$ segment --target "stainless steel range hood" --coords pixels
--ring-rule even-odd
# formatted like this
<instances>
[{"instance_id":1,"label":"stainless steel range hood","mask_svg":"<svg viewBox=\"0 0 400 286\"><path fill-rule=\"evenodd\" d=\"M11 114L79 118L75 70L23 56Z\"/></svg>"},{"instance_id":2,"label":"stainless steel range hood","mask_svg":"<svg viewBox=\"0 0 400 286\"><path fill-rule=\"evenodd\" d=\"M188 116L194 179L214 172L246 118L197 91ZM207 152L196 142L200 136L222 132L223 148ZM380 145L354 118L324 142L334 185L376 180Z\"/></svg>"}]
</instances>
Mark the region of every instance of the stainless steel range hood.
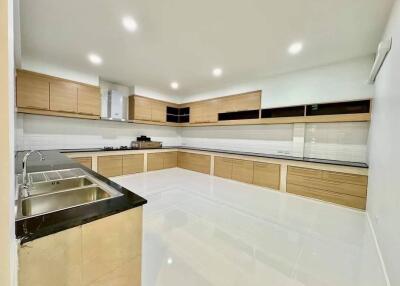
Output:
<instances>
[{"instance_id":1,"label":"stainless steel range hood","mask_svg":"<svg viewBox=\"0 0 400 286\"><path fill-rule=\"evenodd\" d=\"M105 120L116 121L128 121L128 98L122 95L119 91L115 90L102 90L102 108L101 119Z\"/></svg>"}]
</instances>

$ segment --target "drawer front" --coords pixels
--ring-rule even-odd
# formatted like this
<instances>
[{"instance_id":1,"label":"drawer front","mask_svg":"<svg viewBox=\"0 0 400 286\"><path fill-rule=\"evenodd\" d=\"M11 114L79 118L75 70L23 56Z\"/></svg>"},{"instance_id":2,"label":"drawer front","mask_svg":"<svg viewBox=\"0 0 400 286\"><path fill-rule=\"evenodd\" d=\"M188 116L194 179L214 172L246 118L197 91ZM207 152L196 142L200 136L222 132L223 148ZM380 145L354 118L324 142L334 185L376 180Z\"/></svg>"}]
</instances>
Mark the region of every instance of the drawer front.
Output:
<instances>
[{"instance_id":1,"label":"drawer front","mask_svg":"<svg viewBox=\"0 0 400 286\"><path fill-rule=\"evenodd\" d=\"M164 168L164 162L162 153L149 153L147 156L147 171L151 171L160 170Z\"/></svg>"},{"instance_id":2,"label":"drawer front","mask_svg":"<svg viewBox=\"0 0 400 286\"><path fill-rule=\"evenodd\" d=\"M253 178L254 170L253 171L254 165L253 161L243 160L234 159L233 161L232 170L232 179L238 181L251 184L253 182Z\"/></svg>"},{"instance_id":3,"label":"drawer front","mask_svg":"<svg viewBox=\"0 0 400 286\"><path fill-rule=\"evenodd\" d=\"M366 186L359 185L342 182L329 181L327 180L313 178L294 175L289 175L287 179L288 183L302 186L306 187L310 187L319 189L333 192L338 193L356 196L363 197L365 198L367 195L367 190Z\"/></svg>"},{"instance_id":4,"label":"drawer front","mask_svg":"<svg viewBox=\"0 0 400 286\"><path fill-rule=\"evenodd\" d=\"M104 176L108 177L121 176L122 174L123 161L122 156L100 156L102 157L98 157L98 173L99 173Z\"/></svg>"},{"instance_id":5,"label":"drawer front","mask_svg":"<svg viewBox=\"0 0 400 286\"><path fill-rule=\"evenodd\" d=\"M254 169L253 184L264 187L273 188L271 189L279 190L280 188L280 166L279 164L275 164L258 162L254 162Z\"/></svg>"},{"instance_id":6,"label":"drawer front","mask_svg":"<svg viewBox=\"0 0 400 286\"><path fill-rule=\"evenodd\" d=\"M360 197L343 194L307 187L292 184L288 183L287 186L287 192L290 193L308 197L330 202L351 207L362 209L366 209L366 198L362 198Z\"/></svg>"},{"instance_id":7,"label":"drawer front","mask_svg":"<svg viewBox=\"0 0 400 286\"><path fill-rule=\"evenodd\" d=\"M219 157L215 157L214 160L214 175L220 177L230 179L232 178L232 174L233 160L229 158Z\"/></svg>"},{"instance_id":8,"label":"drawer front","mask_svg":"<svg viewBox=\"0 0 400 286\"><path fill-rule=\"evenodd\" d=\"M131 155L124 155L123 158L123 175L133 174L138 173L140 173L144 171L144 155L142 154L135 154Z\"/></svg>"},{"instance_id":9,"label":"drawer front","mask_svg":"<svg viewBox=\"0 0 400 286\"><path fill-rule=\"evenodd\" d=\"M202 173L206 174L210 174L210 172L211 156L191 153L185 152L179 152L178 159L178 166L182 168Z\"/></svg>"},{"instance_id":10,"label":"drawer front","mask_svg":"<svg viewBox=\"0 0 400 286\"><path fill-rule=\"evenodd\" d=\"M92 158L90 157L81 157L79 158L75 158L71 159L78 163L90 169L92 169Z\"/></svg>"},{"instance_id":11,"label":"drawer front","mask_svg":"<svg viewBox=\"0 0 400 286\"><path fill-rule=\"evenodd\" d=\"M164 168L173 168L177 167L177 152L165 152L164 154L163 152L164 160Z\"/></svg>"},{"instance_id":12,"label":"drawer front","mask_svg":"<svg viewBox=\"0 0 400 286\"><path fill-rule=\"evenodd\" d=\"M288 166L288 175L295 175L307 177L317 178L322 179L323 175L321 170L312 169L308 168L304 168L298 167Z\"/></svg>"},{"instance_id":13,"label":"drawer front","mask_svg":"<svg viewBox=\"0 0 400 286\"><path fill-rule=\"evenodd\" d=\"M341 182L351 184L355 184L363 186L367 186L368 182L368 178L367 176L351 174L341 173L337 172L323 171L323 179L330 180L328 181Z\"/></svg>"}]
</instances>

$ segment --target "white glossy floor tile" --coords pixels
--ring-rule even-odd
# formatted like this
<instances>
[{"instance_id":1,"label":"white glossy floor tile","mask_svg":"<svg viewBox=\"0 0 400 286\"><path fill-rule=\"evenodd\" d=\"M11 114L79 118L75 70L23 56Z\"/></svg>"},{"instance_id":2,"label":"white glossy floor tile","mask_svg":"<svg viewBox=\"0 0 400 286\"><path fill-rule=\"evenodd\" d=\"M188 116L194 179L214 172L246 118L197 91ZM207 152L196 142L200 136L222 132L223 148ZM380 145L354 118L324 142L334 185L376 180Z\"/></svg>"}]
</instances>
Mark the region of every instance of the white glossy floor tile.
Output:
<instances>
[{"instance_id":1,"label":"white glossy floor tile","mask_svg":"<svg viewBox=\"0 0 400 286\"><path fill-rule=\"evenodd\" d=\"M165 286L196 285L234 286L238 285L311 286L382 286L386 285L379 259L365 213L347 208L303 198L233 181L176 168L115 178L116 182L148 199L148 203L144 209L143 274L143 286Z\"/></svg>"}]
</instances>

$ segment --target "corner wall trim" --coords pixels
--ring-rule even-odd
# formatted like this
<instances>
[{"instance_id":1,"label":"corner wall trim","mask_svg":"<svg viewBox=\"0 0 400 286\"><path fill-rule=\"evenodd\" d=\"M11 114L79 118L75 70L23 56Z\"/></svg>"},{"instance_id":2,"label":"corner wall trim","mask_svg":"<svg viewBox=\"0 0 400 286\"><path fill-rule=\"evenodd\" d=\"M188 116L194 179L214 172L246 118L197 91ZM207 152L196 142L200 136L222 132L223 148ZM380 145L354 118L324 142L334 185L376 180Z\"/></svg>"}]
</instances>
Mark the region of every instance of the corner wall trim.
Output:
<instances>
[{"instance_id":1,"label":"corner wall trim","mask_svg":"<svg viewBox=\"0 0 400 286\"><path fill-rule=\"evenodd\" d=\"M372 234L374 242L375 243L379 258L382 267L386 282L387 286L391 286L390 280L388 275L387 272L386 267L382 254L377 238L376 233L369 215L368 211L366 211L366 214L367 218Z\"/></svg>"}]
</instances>

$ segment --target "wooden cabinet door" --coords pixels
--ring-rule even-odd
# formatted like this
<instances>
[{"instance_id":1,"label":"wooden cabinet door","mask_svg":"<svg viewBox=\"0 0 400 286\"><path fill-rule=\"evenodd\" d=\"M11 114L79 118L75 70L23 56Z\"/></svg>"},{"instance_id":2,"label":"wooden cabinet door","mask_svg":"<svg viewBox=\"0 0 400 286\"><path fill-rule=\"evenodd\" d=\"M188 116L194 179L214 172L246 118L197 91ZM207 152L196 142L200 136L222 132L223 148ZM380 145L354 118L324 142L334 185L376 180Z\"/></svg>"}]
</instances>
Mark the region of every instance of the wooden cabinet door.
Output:
<instances>
[{"instance_id":1,"label":"wooden cabinet door","mask_svg":"<svg viewBox=\"0 0 400 286\"><path fill-rule=\"evenodd\" d=\"M151 171L160 170L164 168L164 159L162 154L161 152L159 153L149 153L147 156L147 171Z\"/></svg>"},{"instance_id":2,"label":"wooden cabinet door","mask_svg":"<svg viewBox=\"0 0 400 286\"><path fill-rule=\"evenodd\" d=\"M230 179L232 178L232 171L233 163L233 159L229 158L219 157L215 157L214 160L214 175L220 177Z\"/></svg>"},{"instance_id":3,"label":"wooden cabinet door","mask_svg":"<svg viewBox=\"0 0 400 286\"><path fill-rule=\"evenodd\" d=\"M49 110L50 106L50 83L48 79L20 72L18 72L17 79L16 91L17 99L16 99L18 107L27 108L32 108L45 110Z\"/></svg>"},{"instance_id":4,"label":"wooden cabinet door","mask_svg":"<svg viewBox=\"0 0 400 286\"><path fill-rule=\"evenodd\" d=\"M106 177L108 177L121 176L123 172L123 161L122 156L118 155L113 155L115 156L99 156L98 159L98 173Z\"/></svg>"},{"instance_id":5,"label":"wooden cabinet door","mask_svg":"<svg viewBox=\"0 0 400 286\"><path fill-rule=\"evenodd\" d=\"M253 161L235 159L233 160L232 171L232 179L235 180L242 182L249 183L251 184L253 181L253 168L254 166Z\"/></svg>"},{"instance_id":6,"label":"wooden cabinet door","mask_svg":"<svg viewBox=\"0 0 400 286\"><path fill-rule=\"evenodd\" d=\"M77 112L83 114L93 115L100 116L101 110L101 101L100 92L99 88L80 85L79 87L78 85L78 97Z\"/></svg>"},{"instance_id":7,"label":"wooden cabinet door","mask_svg":"<svg viewBox=\"0 0 400 286\"><path fill-rule=\"evenodd\" d=\"M259 162L254 162L254 169L253 184L274 189L279 191L280 185L280 166L279 164L275 164Z\"/></svg>"},{"instance_id":8,"label":"wooden cabinet door","mask_svg":"<svg viewBox=\"0 0 400 286\"><path fill-rule=\"evenodd\" d=\"M90 157L82 157L78 158L73 158L71 159L78 163L90 169L92 169L92 158Z\"/></svg>"},{"instance_id":9,"label":"wooden cabinet door","mask_svg":"<svg viewBox=\"0 0 400 286\"><path fill-rule=\"evenodd\" d=\"M154 100L152 100L151 105L151 121L158 122L166 122L166 104L162 102Z\"/></svg>"},{"instance_id":10,"label":"wooden cabinet door","mask_svg":"<svg viewBox=\"0 0 400 286\"><path fill-rule=\"evenodd\" d=\"M78 89L76 84L68 82L60 81L50 81L50 110L55 111L68 112L72 112L77 113L78 97Z\"/></svg>"},{"instance_id":11,"label":"wooden cabinet door","mask_svg":"<svg viewBox=\"0 0 400 286\"><path fill-rule=\"evenodd\" d=\"M138 173L140 173L144 171L144 155L142 154L134 154L130 155L124 155L123 158L123 175L133 174Z\"/></svg>"},{"instance_id":12,"label":"wooden cabinet door","mask_svg":"<svg viewBox=\"0 0 400 286\"><path fill-rule=\"evenodd\" d=\"M177 167L177 152L165 152L164 154L163 152L164 159L164 167L165 169L169 168L173 168Z\"/></svg>"},{"instance_id":13,"label":"wooden cabinet door","mask_svg":"<svg viewBox=\"0 0 400 286\"><path fill-rule=\"evenodd\" d=\"M138 120L151 121L152 117L151 109L152 110L151 100L143 97L134 96L134 119Z\"/></svg>"},{"instance_id":14,"label":"wooden cabinet door","mask_svg":"<svg viewBox=\"0 0 400 286\"><path fill-rule=\"evenodd\" d=\"M250 110L256 110L261 109L261 92L257 91L258 92L254 92L243 94L225 97L220 99L219 110L220 113L229 112L243 111Z\"/></svg>"},{"instance_id":15,"label":"wooden cabinet door","mask_svg":"<svg viewBox=\"0 0 400 286\"><path fill-rule=\"evenodd\" d=\"M219 100L208 100L203 103L203 121L207 123L211 123L218 122L218 104Z\"/></svg>"},{"instance_id":16,"label":"wooden cabinet door","mask_svg":"<svg viewBox=\"0 0 400 286\"><path fill-rule=\"evenodd\" d=\"M203 105L200 103L195 103L190 105L190 123L194 124L199 123L204 123L203 110Z\"/></svg>"}]
</instances>

